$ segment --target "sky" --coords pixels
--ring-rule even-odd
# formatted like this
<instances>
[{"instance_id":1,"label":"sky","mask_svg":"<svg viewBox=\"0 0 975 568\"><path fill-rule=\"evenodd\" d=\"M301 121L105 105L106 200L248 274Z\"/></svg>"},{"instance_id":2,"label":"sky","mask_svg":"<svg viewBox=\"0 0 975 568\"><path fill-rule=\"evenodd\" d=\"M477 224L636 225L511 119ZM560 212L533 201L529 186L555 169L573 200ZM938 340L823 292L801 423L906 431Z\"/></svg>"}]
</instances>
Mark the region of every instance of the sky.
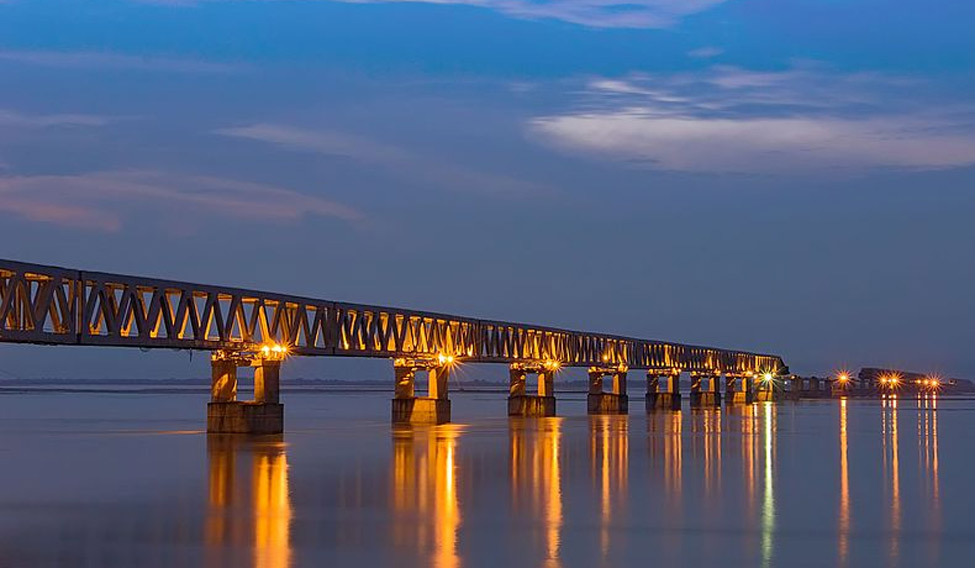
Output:
<instances>
[{"instance_id":1,"label":"sky","mask_svg":"<svg viewBox=\"0 0 975 568\"><path fill-rule=\"evenodd\" d=\"M879 365L975 379L975 72L974 4L969 1L859 0L428 0L424 1L0 0L0 258L209 283L780 354L797 373L821 374ZM0 377L158 378L206 375L206 358L185 353L3 345L0 349ZM290 361L293 376L383 378L385 362Z\"/></svg>"}]
</instances>

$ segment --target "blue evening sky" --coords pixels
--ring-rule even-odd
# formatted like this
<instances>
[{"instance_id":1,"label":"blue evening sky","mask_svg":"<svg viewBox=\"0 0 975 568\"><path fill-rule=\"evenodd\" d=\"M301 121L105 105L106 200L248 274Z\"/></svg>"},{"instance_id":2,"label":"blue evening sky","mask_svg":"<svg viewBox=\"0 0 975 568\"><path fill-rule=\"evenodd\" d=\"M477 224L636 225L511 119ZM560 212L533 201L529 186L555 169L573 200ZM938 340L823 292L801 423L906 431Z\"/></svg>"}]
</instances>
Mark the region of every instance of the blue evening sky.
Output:
<instances>
[{"instance_id":1,"label":"blue evening sky","mask_svg":"<svg viewBox=\"0 0 975 568\"><path fill-rule=\"evenodd\" d=\"M975 74L975 4L969 1L847 0L436 0L418 1L0 0L0 258L238 286L779 353L800 373L828 373L840 367L889 366L975 378ZM3 346L0 350L0 377L182 377L204 373L203 359L180 354ZM382 375L384 366L296 360L294 373L306 376Z\"/></svg>"}]
</instances>

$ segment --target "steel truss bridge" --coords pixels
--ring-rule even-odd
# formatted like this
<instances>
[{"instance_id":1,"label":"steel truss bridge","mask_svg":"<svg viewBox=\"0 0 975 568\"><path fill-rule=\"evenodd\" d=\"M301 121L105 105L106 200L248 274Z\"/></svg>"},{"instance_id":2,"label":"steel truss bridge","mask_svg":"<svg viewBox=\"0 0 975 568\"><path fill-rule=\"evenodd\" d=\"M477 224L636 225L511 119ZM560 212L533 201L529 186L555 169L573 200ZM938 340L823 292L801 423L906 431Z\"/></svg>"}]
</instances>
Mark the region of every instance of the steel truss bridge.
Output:
<instances>
[{"instance_id":1,"label":"steel truss bridge","mask_svg":"<svg viewBox=\"0 0 975 568\"><path fill-rule=\"evenodd\" d=\"M556 362L562 367L623 366L629 368L731 376L759 373L783 373L788 370L780 356L456 316L389 307L345 303L282 294L39 265L0 259L0 342L57 345L105 346L243 352L271 343L288 346L289 354L303 356L343 356L385 358L420 358L447 355L460 361L492 363Z\"/></svg>"}]
</instances>

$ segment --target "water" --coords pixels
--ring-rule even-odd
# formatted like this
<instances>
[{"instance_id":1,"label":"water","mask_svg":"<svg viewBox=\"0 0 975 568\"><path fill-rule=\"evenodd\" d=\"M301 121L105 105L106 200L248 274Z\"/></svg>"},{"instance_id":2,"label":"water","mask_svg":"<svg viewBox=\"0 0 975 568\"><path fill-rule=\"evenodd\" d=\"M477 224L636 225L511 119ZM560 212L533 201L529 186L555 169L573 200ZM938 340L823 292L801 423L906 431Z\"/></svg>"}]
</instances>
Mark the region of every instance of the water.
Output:
<instances>
[{"instance_id":1,"label":"water","mask_svg":"<svg viewBox=\"0 0 975 568\"><path fill-rule=\"evenodd\" d=\"M210 566L214 567L357 566L433 567L572 566L970 566L975 555L972 484L975 402L962 400L824 401L645 416L636 403L630 417L587 417L581 396L559 395L560 419L508 420L503 394L453 394L455 424L438 427L393 429L388 422L388 393L285 393L287 435L256 441L201 433L206 394L58 393L0 394L0 566Z\"/></svg>"}]
</instances>

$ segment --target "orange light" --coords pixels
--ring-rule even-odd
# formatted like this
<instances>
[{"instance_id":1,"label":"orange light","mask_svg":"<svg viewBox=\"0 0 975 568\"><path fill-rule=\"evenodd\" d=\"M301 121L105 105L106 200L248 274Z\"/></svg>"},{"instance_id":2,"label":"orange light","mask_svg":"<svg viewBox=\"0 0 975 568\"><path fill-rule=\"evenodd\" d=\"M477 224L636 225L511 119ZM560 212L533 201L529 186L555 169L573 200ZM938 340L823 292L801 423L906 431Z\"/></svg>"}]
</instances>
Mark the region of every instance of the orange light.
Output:
<instances>
[{"instance_id":1,"label":"orange light","mask_svg":"<svg viewBox=\"0 0 975 568\"><path fill-rule=\"evenodd\" d=\"M453 364L455 359L454 356L441 353L438 356L438 361L440 365L449 365Z\"/></svg>"}]
</instances>

